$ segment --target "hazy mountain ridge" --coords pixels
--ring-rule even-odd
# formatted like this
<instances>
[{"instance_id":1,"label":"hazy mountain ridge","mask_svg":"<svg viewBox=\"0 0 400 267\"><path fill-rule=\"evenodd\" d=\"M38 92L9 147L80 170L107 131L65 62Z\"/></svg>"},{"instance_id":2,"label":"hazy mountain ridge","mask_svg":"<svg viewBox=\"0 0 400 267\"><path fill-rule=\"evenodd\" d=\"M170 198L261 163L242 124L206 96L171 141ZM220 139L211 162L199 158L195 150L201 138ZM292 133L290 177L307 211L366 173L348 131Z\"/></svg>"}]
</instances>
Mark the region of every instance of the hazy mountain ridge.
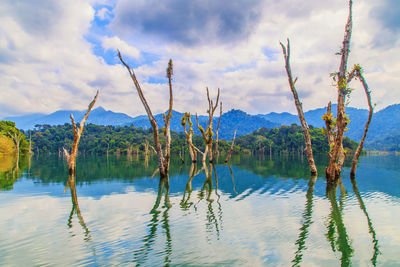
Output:
<instances>
[{"instance_id":1,"label":"hazy mountain ridge","mask_svg":"<svg viewBox=\"0 0 400 267\"><path fill-rule=\"evenodd\" d=\"M278 127L282 125L290 125L293 123L300 124L297 115L285 112L281 113L272 112L268 114L251 115L239 110L232 110L222 114L221 123L219 133L219 138L231 140L236 127L238 136L247 134L262 127L271 128ZM386 137L400 134L400 104L396 104L387 107L384 109L374 113L367 137L366 146L370 146L376 149L380 147L384 148L383 144ZM16 122L17 127L21 129L33 129L36 124L63 125L61 124L70 123L70 113L74 115L76 121L80 121L84 115L86 111L60 110L50 114L42 114L38 113L21 116L4 118L6 120L10 120ZM147 115L142 115L135 117L131 117L123 113L117 113L98 107L92 111L87 122L99 125L111 125L116 126L133 125L136 127L149 128L150 124ZM369 110L347 107L346 112L350 118L349 130L344 134L353 140L359 141L363 133ZM319 108L305 112L305 116L309 125L316 127L323 127L324 123L321 117L326 112L326 108ZM173 111L171 122L171 130L182 132L181 119L184 113ZM208 116L199 115L199 123L204 127L208 120ZM164 126L162 114L154 115L160 127ZM196 118L192 114L193 129L196 134L200 134L196 125ZM332 113L336 116L336 105L332 105ZM214 131L218 122L218 117L214 117ZM375 145L374 141L379 141Z\"/></svg>"}]
</instances>

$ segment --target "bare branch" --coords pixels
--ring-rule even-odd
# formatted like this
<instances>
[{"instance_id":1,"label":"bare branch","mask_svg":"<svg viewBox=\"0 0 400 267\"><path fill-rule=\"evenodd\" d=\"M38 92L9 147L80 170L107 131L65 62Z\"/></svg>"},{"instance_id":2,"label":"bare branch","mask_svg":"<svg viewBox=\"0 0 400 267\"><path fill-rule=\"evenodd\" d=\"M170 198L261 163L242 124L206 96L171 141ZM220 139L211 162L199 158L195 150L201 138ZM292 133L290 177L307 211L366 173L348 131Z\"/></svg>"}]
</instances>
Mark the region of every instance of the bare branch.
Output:
<instances>
[{"instance_id":1,"label":"bare branch","mask_svg":"<svg viewBox=\"0 0 400 267\"><path fill-rule=\"evenodd\" d=\"M300 102L297 91L295 85L296 80L293 80L292 73L290 65L290 42L288 37L286 47L281 43L280 43L284 57L285 61L285 68L287 73L289 85L293 95L295 102L296 107L303 132L305 140L306 148L306 153L311 174L317 174L317 169L314 161L312 149L311 139L309 131L309 128L304 115L301 102Z\"/></svg>"},{"instance_id":2,"label":"bare branch","mask_svg":"<svg viewBox=\"0 0 400 267\"><path fill-rule=\"evenodd\" d=\"M369 108L369 115L366 123L365 126L363 135L357 148L352 161L352 167L350 173L351 176L354 177L356 172L359 155L360 155L363 148L363 145L368 131L369 125L372 119L373 112L373 108L371 100L371 93L365 80L360 70L361 69L357 69L356 74L363 86L365 94L366 94L368 106Z\"/></svg>"},{"instance_id":3,"label":"bare branch","mask_svg":"<svg viewBox=\"0 0 400 267\"><path fill-rule=\"evenodd\" d=\"M81 134L83 130L84 126L85 123L88 117L90 112L92 109L94 105L97 100L99 94L99 90L98 89L94 98L90 104L88 105L88 109L84 117L81 121L79 130L79 134Z\"/></svg>"},{"instance_id":4,"label":"bare branch","mask_svg":"<svg viewBox=\"0 0 400 267\"><path fill-rule=\"evenodd\" d=\"M225 163L227 163L230 159L231 155L233 151L236 134L236 130L238 129L235 128L234 136L232 142L231 146L226 159L225 158Z\"/></svg>"},{"instance_id":5,"label":"bare branch","mask_svg":"<svg viewBox=\"0 0 400 267\"><path fill-rule=\"evenodd\" d=\"M70 114L71 124L72 122L73 131L74 135L78 134L75 121L74 120L73 114Z\"/></svg>"}]
</instances>

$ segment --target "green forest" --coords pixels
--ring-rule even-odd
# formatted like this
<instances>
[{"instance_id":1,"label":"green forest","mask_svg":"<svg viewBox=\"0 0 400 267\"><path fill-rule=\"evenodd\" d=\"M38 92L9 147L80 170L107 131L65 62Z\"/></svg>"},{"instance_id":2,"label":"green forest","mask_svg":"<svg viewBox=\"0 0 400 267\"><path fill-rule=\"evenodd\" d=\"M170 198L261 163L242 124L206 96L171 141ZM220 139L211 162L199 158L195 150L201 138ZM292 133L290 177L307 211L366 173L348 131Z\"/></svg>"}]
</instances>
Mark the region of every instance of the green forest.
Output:
<instances>
[{"instance_id":1,"label":"green forest","mask_svg":"<svg viewBox=\"0 0 400 267\"><path fill-rule=\"evenodd\" d=\"M88 124L85 128L79 146L79 152L87 154L104 154L108 153L117 154L124 154L144 152L146 141L152 146L153 142L152 129L136 128L132 126L117 127L111 126L101 126L92 124ZM298 153L305 148L303 133L300 126L293 124L290 126L283 126L271 129L263 128L257 130L250 134L237 137L235 141L234 149L234 153L243 153L252 154L263 153L267 154L272 153ZM27 136L31 135L32 143L32 149L34 153L61 153L63 147L70 148L73 140L72 126L70 124L58 125L60 126L39 125L32 131L24 132ZM327 141L327 137L323 129L311 127L310 128L314 153L325 153L329 151L329 146ZM172 131L171 153L178 154L180 151L187 150L187 145L184 133L179 133ZM356 150L357 143L345 137L344 144L347 151ZM193 142L199 149L204 149L204 142L202 136L198 135L194 135ZM219 151L228 151L231 145L231 141L219 140Z\"/></svg>"}]
</instances>

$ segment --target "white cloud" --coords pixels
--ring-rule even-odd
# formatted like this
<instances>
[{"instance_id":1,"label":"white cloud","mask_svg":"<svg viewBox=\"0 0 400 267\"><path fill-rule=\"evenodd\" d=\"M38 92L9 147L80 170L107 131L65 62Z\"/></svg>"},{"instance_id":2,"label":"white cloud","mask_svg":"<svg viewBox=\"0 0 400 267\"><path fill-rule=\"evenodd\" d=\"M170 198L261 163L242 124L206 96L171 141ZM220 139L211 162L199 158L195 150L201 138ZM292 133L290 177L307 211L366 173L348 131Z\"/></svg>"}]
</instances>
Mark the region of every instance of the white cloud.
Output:
<instances>
[{"instance_id":1,"label":"white cloud","mask_svg":"<svg viewBox=\"0 0 400 267\"><path fill-rule=\"evenodd\" d=\"M129 45L125 42L118 38L119 37L113 36L115 37L104 37L102 40L102 46L107 50L113 50L115 51L120 50L123 54L133 58L138 58L140 55L140 51L136 48Z\"/></svg>"},{"instance_id":2,"label":"white cloud","mask_svg":"<svg viewBox=\"0 0 400 267\"><path fill-rule=\"evenodd\" d=\"M243 38L218 38L213 34L196 37L204 39L198 43L176 42L162 35L154 37L152 33L127 27L133 31L126 32L126 26L119 28L118 21L126 3L122 1L115 3L109 13L102 9L95 12L93 6L95 2L90 0L68 1L48 1L38 4L13 5L11 1L1 2L0 9L2 20L0 28L0 117L21 113L44 112L49 113L59 109L84 109L96 90L100 89L99 105L112 110L133 115L143 114L144 110L137 96L132 83L125 69L119 65L110 66L99 56L94 55L94 46L84 38L90 31L96 14L99 18L114 15L114 20L107 29L109 37L100 35L99 39L104 49L111 50L120 49L123 54L142 64L134 70L155 113L166 110L167 105L167 85L146 83L150 77L164 79L168 58L174 59L174 108L180 111L206 113L205 87L209 86L211 93L221 87L221 99L224 103L224 110L239 108L251 113L284 112L296 112L288 85L279 43L290 37L292 44L291 64L294 75L300 77L297 85L305 110L324 106L328 101L336 99L335 88L331 86L329 73L337 70L340 58L334 55L339 49L342 41L345 22L347 18L347 3L339 0L327 3L320 1L299 2L288 1L276 1L254 2L260 16L255 20L249 20L246 29L240 29ZM378 103L377 110L400 101L399 87L400 67L399 40L381 47L376 47L376 38L385 30L378 17L370 15L380 4L370 0L354 3L354 28L349 66L357 62L365 68L365 76L373 92L373 102ZM351 106L366 107L366 102L360 86L355 83ZM180 28L180 33L198 31L203 28L196 21ZM239 15L247 18L247 12L253 12L251 8ZM221 18L237 9L232 7L227 14L220 13ZM139 2L140 6L147 6L146 2ZM147 60L150 53L155 59ZM223 25L230 25L228 18ZM210 8L211 12L219 12L214 8Z\"/></svg>"}]
</instances>

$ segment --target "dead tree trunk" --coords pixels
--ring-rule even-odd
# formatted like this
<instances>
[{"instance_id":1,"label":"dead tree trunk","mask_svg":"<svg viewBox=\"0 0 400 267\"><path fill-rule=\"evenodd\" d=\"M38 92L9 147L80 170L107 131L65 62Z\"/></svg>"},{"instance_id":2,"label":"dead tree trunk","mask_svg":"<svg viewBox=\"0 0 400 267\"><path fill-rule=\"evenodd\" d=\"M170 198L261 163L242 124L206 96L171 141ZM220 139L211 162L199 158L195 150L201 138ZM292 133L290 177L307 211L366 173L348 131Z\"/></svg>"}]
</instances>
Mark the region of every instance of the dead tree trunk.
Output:
<instances>
[{"instance_id":1,"label":"dead tree trunk","mask_svg":"<svg viewBox=\"0 0 400 267\"><path fill-rule=\"evenodd\" d=\"M354 68L355 72L355 76L359 79L363 86L366 95L369 108L369 115L366 124L365 123L364 133L358 146L355 154L352 161L352 167L350 173L351 176L354 177L357 169L357 165L359 156L363 148L363 145L368 131L369 125L371 121L373 113L373 107L371 101L371 92L368 88L368 86L362 74L361 69L357 64Z\"/></svg>"},{"instance_id":2,"label":"dead tree trunk","mask_svg":"<svg viewBox=\"0 0 400 267\"><path fill-rule=\"evenodd\" d=\"M15 145L16 149L16 157L17 161L19 160L20 148L20 144L22 139L24 135L17 129L15 130L17 131L8 132L8 134L12 139Z\"/></svg>"},{"instance_id":3,"label":"dead tree trunk","mask_svg":"<svg viewBox=\"0 0 400 267\"><path fill-rule=\"evenodd\" d=\"M192 140L193 134L193 127L192 129L193 124L191 120L191 114L189 113L185 113L181 120L181 124L183 127L186 138L188 143L188 147L190 156L193 163L197 162L197 152L195 148ZM189 126L188 130L186 130L186 124L190 125Z\"/></svg>"},{"instance_id":4,"label":"dead tree trunk","mask_svg":"<svg viewBox=\"0 0 400 267\"><path fill-rule=\"evenodd\" d=\"M173 101L172 86L173 64L171 58L169 61L167 71L167 76L169 83L169 107L167 115L163 115L164 122L165 128L164 134L166 139L165 148L164 150L162 149L159 136L158 127L156 120L153 115L151 110L145 98L140 85L136 78L134 71L125 62L122 58L121 54L118 50L118 55L121 62L127 69L132 80L135 86L138 93L140 99L145 109L149 119L151 125L153 130L153 136L155 148L156 153L157 153L159 169L160 174L160 178L168 177L168 173L170 161L170 145L171 141L170 126L170 121L172 114Z\"/></svg>"},{"instance_id":5,"label":"dead tree trunk","mask_svg":"<svg viewBox=\"0 0 400 267\"><path fill-rule=\"evenodd\" d=\"M312 175L317 175L317 169L314 161L312 149L311 139L308 126L303 113L302 104L299 99L295 85L297 78L293 80L290 64L290 43L288 38L287 40L287 48L280 42L284 56L285 62L285 66L291 91L293 95L295 102L296 107L303 132L305 140L306 148L305 150L308 160L310 171Z\"/></svg>"},{"instance_id":6,"label":"dead tree trunk","mask_svg":"<svg viewBox=\"0 0 400 267\"><path fill-rule=\"evenodd\" d=\"M90 112L94 105L98 97L99 92L98 90L94 98L91 102L88 107L88 109L83 119L82 119L78 129L75 123L74 118L72 114L70 116L72 124L74 136L74 138L72 146L71 153L69 153L64 147L63 149L65 157L66 157L69 168L69 175L75 175L76 165L76 159L78 151L78 147L79 143L84 127L86 121L88 117Z\"/></svg>"},{"instance_id":7,"label":"dead tree trunk","mask_svg":"<svg viewBox=\"0 0 400 267\"><path fill-rule=\"evenodd\" d=\"M206 88L207 93L208 107L209 105L207 112L209 116L208 127L206 127L206 130L200 126L197 115L196 113L196 117L197 125L203 137L206 146L206 150L204 153L203 158L203 162L205 161L205 157L206 157L208 152L209 160L209 162L213 162L214 158L213 157L213 134L214 136L213 129L213 119L214 113L218 105L220 92L220 90L218 87L218 92L215 104L215 106L213 102L210 98L208 88Z\"/></svg>"},{"instance_id":8,"label":"dead tree trunk","mask_svg":"<svg viewBox=\"0 0 400 267\"><path fill-rule=\"evenodd\" d=\"M220 114L217 126L216 133L216 137L215 144L213 152L213 160L215 159L218 154L219 156L218 144L219 146L219 130L222 114L222 102L220 102Z\"/></svg>"},{"instance_id":9,"label":"dead tree trunk","mask_svg":"<svg viewBox=\"0 0 400 267\"><path fill-rule=\"evenodd\" d=\"M339 177L341 170L341 157L338 157L343 153L341 153L343 141L344 132L349 121L345 113L345 103L346 97L350 92L350 91L347 85L347 63L350 50L350 44L352 29L352 0L349 0L349 14L345 29L345 33L342 48L340 53L341 55L341 61L338 74L337 72L334 78L337 83L338 96L337 101L336 135L330 155L329 165L326 169L326 174L327 182L331 184Z\"/></svg>"},{"instance_id":10,"label":"dead tree trunk","mask_svg":"<svg viewBox=\"0 0 400 267\"><path fill-rule=\"evenodd\" d=\"M229 152L228 150L228 154L225 160L225 163L227 163L230 159L233 151L234 145L236 134L236 128L234 134L234 136L233 137L231 146Z\"/></svg>"}]
</instances>

